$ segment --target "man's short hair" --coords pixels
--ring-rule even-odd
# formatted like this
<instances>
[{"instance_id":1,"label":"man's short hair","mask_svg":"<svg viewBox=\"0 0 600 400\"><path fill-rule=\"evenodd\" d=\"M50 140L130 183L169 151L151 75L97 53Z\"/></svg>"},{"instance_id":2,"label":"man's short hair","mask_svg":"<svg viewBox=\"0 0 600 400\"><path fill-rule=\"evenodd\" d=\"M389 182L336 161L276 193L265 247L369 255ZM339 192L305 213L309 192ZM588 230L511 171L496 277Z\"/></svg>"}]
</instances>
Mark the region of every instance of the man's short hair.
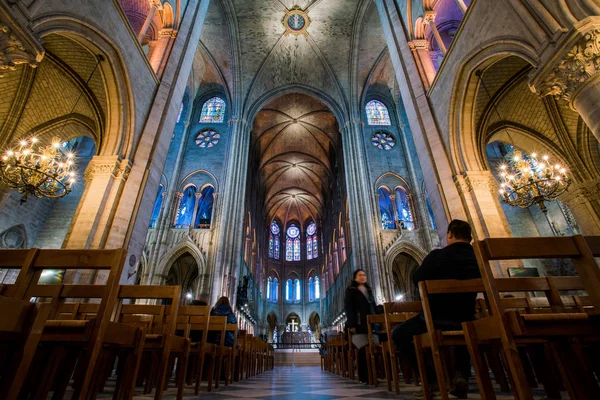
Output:
<instances>
[{"instance_id":1,"label":"man's short hair","mask_svg":"<svg viewBox=\"0 0 600 400\"><path fill-rule=\"evenodd\" d=\"M452 233L456 239L462 240L470 242L472 238L471 228L468 222L461 220L455 219L450 222L448 226L448 233Z\"/></svg>"}]
</instances>

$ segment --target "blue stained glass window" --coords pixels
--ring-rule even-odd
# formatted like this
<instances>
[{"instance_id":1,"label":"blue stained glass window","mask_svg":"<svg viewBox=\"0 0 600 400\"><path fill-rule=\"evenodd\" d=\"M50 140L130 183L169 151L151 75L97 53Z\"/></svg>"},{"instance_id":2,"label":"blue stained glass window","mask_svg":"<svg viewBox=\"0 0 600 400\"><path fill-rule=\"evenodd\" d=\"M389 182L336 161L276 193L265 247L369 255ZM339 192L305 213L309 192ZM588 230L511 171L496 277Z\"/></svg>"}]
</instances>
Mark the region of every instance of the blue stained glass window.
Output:
<instances>
[{"instance_id":1,"label":"blue stained glass window","mask_svg":"<svg viewBox=\"0 0 600 400\"><path fill-rule=\"evenodd\" d=\"M193 213L196 200L196 187L192 186L188 186L183 193L180 202L176 217L175 228L189 228L192 222Z\"/></svg>"},{"instance_id":2,"label":"blue stained glass window","mask_svg":"<svg viewBox=\"0 0 600 400\"><path fill-rule=\"evenodd\" d=\"M272 291L271 298L273 302L277 302L278 300L278 278L274 278L272 287Z\"/></svg>"},{"instance_id":3,"label":"blue stained glass window","mask_svg":"<svg viewBox=\"0 0 600 400\"><path fill-rule=\"evenodd\" d=\"M423 185L424 190L424 194L429 215L432 229L437 230L437 228L431 204L426 187L424 186Z\"/></svg>"},{"instance_id":4,"label":"blue stained glass window","mask_svg":"<svg viewBox=\"0 0 600 400\"><path fill-rule=\"evenodd\" d=\"M280 239L279 235L276 235L274 241L274 257L272 258L279 260L280 256Z\"/></svg>"},{"instance_id":5,"label":"blue stained glass window","mask_svg":"<svg viewBox=\"0 0 600 400\"><path fill-rule=\"evenodd\" d=\"M300 282L297 278L294 282L294 302L300 302L301 298L301 287Z\"/></svg>"},{"instance_id":6,"label":"blue stained glass window","mask_svg":"<svg viewBox=\"0 0 600 400\"><path fill-rule=\"evenodd\" d=\"M266 294L267 301L271 299L271 291L272 281L270 277L269 277L267 281Z\"/></svg>"},{"instance_id":7,"label":"blue stained glass window","mask_svg":"<svg viewBox=\"0 0 600 400\"><path fill-rule=\"evenodd\" d=\"M292 261L293 259L293 242L291 238L288 238L286 241L286 261Z\"/></svg>"},{"instance_id":8,"label":"blue stained glass window","mask_svg":"<svg viewBox=\"0 0 600 400\"><path fill-rule=\"evenodd\" d=\"M226 105L224 100L219 97L213 97L204 103L201 113L200 119L199 123L223 123L225 114L225 109Z\"/></svg>"},{"instance_id":9,"label":"blue stained glass window","mask_svg":"<svg viewBox=\"0 0 600 400\"><path fill-rule=\"evenodd\" d=\"M153 210L150 224L150 228L155 228L159 215L162 204L163 198L164 188L162 184L161 184L158 191Z\"/></svg>"},{"instance_id":10,"label":"blue stained glass window","mask_svg":"<svg viewBox=\"0 0 600 400\"><path fill-rule=\"evenodd\" d=\"M286 302L291 302L292 300L292 282L289 278L286 282L286 287L285 291L286 293L285 298Z\"/></svg>"},{"instance_id":11,"label":"blue stained glass window","mask_svg":"<svg viewBox=\"0 0 600 400\"><path fill-rule=\"evenodd\" d=\"M301 239L297 238L295 240L294 238L293 249L293 257L294 261L300 261L301 259L300 240Z\"/></svg>"},{"instance_id":12,"label":"blue stained glass window","mask_svg":"<svg viewBox=\"0 0 600 400\"><path fill-rule=\"evenodd\" d=\"M309 302L315 301L314 300L315 296L313 283L313 279L312 277L308 279L309 293Z\"/></svg>"},{"instance_id":13,"label":"blue stained glass window","mask_svg":"<svg viewBox=\"0 0 600 400\"><path fill-rule=\"evenodd\" d=\"M272 258L273 258L274 254L274 239L272 234L270 234L269 243L269 257Z\"/></svg>"},{"instance_id":14,"label":"blue stained glass window","mask_svg":"<svg viewBox=\"0 0 600 400\"><path fill-rule=\"evenodd\" d=\"M309 236L307 239L306 245L307 251L307 260L311 260L312 258L312 237Z\"/></svg>"},{"instance_id":15,"label":"blue stained glass window","mask_svg":"<svg viewBox=\"0 0 600 400\"><path fill-rule=\"evenodd\" d=\"M377 100L370 100L366 106L366 110L368 125L384 125L388 126L391 125L391 121L387 107L381 102Z\"/></svg>"},{"instance_id":16,"label":"blue stained glass window","mask_svg":"<svg viewBox=\"0 0 600 400\"><path fill-rule=\"evenodd\" d=\"M306 231L307 239L306 248L307 246L307 259L309 260L318 258L318 249L317 228L315 222L311 222L307 227Z\"/></svg>"},{"instance_id":17,"label":"blue stained glass window","mask_svg":"<svg viewBox=\"0 0 600 400\"><path fill-rule=\"evenodd\" d=\"M211 224L213 207L214 199L214 187L210 186L206 186L201 192L201 196L198 202L197 214L196 215L195 228L202 229L209 229Z\"/></svg>"},{"instance_id":18,"label":"blue stained glass window","mask_svg":"<svg viewBox=\"0 0 600 400\"><path fill-rule=\"evenodd\" d=\"M279 226L274 220L271 224L270 229L269 252L269 258L273 258L278 260L280 256L280 238L279 234L280 230Z\"/></svg>"},{"instance_id":19,"label":"blue stained glass window","mask_svg":"<svg viewBox=\"0 0 600 400\"><path fill-rule=\"evenodd\" d=\"M314 282L314 296L315 300L319 300L320 298L320 285L319 278L317 277L315 277Z\"/></svg>"},{"instance_id":20,"label":"blue stained glass window","mask_svg":"<svg viewBox=\"0 0 600 400\"><path fill-rule=\"evenodd\" d=\"M414 227L412 213L410 206L409 200L405 191L399 187L395 189L395 196L396 210L398 214L398 219L400 222L402 229L412 230Z\"/></svg>"},{"instance_id":21,"label":"blue stained glass window","mask_svg":"<svg viewBox=\"0 0 600 400\"><path fill-rule=\"evenodd\" d=\"M380 212L381 216L382 228L386 230L392 230L396 229L393 207L391 199L389 189L382 187L378 189Z\"/></svg>"}]
</instances>

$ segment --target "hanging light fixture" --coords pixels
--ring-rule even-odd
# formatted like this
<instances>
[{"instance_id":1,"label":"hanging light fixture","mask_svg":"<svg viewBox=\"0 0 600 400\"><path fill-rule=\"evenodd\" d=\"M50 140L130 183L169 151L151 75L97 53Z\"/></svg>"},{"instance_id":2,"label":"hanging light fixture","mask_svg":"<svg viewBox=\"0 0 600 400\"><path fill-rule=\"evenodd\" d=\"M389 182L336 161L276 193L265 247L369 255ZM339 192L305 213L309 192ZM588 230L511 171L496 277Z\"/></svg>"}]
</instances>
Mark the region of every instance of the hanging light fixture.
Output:
<instances>
[{"instance_id":1,"label":"hanging light fixture","mask_svg":"<svg viewBox=\"0 0 600 400\"><path fill-rule=\"evenodd\" d=\"M40 198L62 198L71 192L71 188L75 181L75 157L72 151L63 148L63 141L58 136L52 139L51 145L45 146L35 137L30 137L22 140L0 153L0 184L10 187L23 194L20 201L22 205L30 195ZM84 85L87 86L99 65L105 59L100 55L96 55L97 63ZM71 116L83 94L83 88L68 115ZM68 121L67 117L58 135L63 132Z\"/></svg>"},{"instance_id":2,"label":"hanging light fixture","mask_svg":"<svg viewBox=\"0 0 600 400\"><path fill-rule=\"evenodd\" d=\"M63 197L69 193L75 181L75 174L73 170L75 158L73 153L69 151L63 151L60 139L54 138L51 145L45 147L39 144L38 139L34 137L27 140L20 140L17 149L8 149L0 160L0 183L15 189L23 195L20 202L24 203L30 194L40 198L44 197L51 198Z\"/></svg>"},{"instance_id":3,"label":"hanging light fixture","mask_svg":"<svg viewBox=\"0 0 600 400\"><path fill-rule=\"evenodd\" d=\"M510 132L504 127L511 144L512 151L507 154L505 163L500 164L498 172L501 180L499 192L502 200L509 205L524 208L537 204L543 213L547 213L545 202L554 200L567 190L572 181L568 175L566 166L551 160L550 156L546 155L539 157L536 153L526 154L515 148ZM489 99L491 100L490 94L482 78L482 70L476 71L476 73ZM495 104L491 104L500 121L503 120Z\"/></svg>"}]
</instances>

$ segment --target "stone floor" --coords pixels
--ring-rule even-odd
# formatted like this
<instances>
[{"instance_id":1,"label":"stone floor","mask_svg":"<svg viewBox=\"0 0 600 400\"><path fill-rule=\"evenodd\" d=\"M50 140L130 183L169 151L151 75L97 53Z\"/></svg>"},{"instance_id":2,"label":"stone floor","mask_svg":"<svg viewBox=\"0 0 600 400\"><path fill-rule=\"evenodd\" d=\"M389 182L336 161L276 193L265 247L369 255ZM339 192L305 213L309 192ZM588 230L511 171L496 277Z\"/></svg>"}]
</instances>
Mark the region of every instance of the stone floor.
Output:
<instances>
[{"instance_id":1,"label":"stone floor","mask_svg":"<svg viewBox=\"0 0 600 400\"><path fill-rule=\"evenodd\" d=\"M384 381L376 387L362 385L330 373L321 371L321 367L276 367L275 369L255 377L234 384L227 387L221 386L218 390L208 393L205 386L199 396L194 396L192 387L186 389L184 399L214 400L237 399L288 399L293 400L364 399L392 399L407 400L412 399L412 394L421 388L410 385L402 385L401 394L397 396L387 392ZM175 400L175 388L170 388L162 398L166 400ZM507 393L498 393L498 400L514 399L512 395ZM135 396L134 400L148 400L154 398L151 396ZM477 393L469 393L469 399L481 399ZM538 391L534 393L536 399L543 398L543 392ZM470 388L477 389L474 381Z\"/></svg>"}]
</instances>

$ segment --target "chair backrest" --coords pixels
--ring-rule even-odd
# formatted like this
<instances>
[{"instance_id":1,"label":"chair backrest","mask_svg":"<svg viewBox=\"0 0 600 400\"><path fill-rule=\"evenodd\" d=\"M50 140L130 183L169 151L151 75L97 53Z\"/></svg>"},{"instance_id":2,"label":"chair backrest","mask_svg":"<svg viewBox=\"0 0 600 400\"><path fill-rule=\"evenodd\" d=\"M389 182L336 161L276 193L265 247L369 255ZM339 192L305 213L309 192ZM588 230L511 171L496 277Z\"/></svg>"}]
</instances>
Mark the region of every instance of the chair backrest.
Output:
<instances>
[{"instance_id":1,"label":"chair backrest","mask_svg":"<svg viewBox=\"0 0 600 400\"><path fill-rule=\"evenodd\" d=\"M474 248L489 299L492 314L503 315L504 309L499 295L499 291L489 261L500 260L507 260L553 258L569 258L575 267L586 291L595 307L594 313L600 311L600 270L594 258L594 252L600 253L600 239L596 237L585 238L579 235L569 237L517 238L492 238L474 242ZM547 296L554 310L561 307L560 295L551 288L551 296ZM590 245L594 247L594 251L590 250Z\"/></svg>"},{"instance_id":2,"label":"chair backrest","mask_svg":"<svg viewBox=\"0 0 600 400\"><path fill-rule=\"evenodd\" d=\"M127 323L136 326L140 326L145 328L147 333L163 335L174 335L176 330L177 318L181 288L180 286L161 286L139 285L120 285L118 297L119 301L118 305L115 311L115 318L118 322ZM124 304L124 300L132 300L136 301L141 299L155 301L168 304Z\"/></svg>"},{"instance_id":3,"label":"chair backrest","mask_svg":"<svg viewBox=\"0 0 600 400\"><path fill-rule=\"evenodd\" d=\"M183 336L188 337L197 336L201 338L200 341L194 340L194 342L205 342L210 316L210 306L180 306L178 311L177 320L177 331L183 331ZM193 332L202 333L201 336L192 334Z\"/></svg>"},{"instance_id":4,"label":"chair backrest","mask_svg":"<svg viewBox=\"0 0 600 400\"><path fill-rule=\"evenodd\" d=\"M35 259L39 250L37 249L0 249L0 269L5 270L19 270L15 283L3 282L0 286L0 295L8 297L15 297L18 284L21 284L24 279L24 277L21 271L24 266L29 266Z\"/></svg>"},{"instance_id":5,"label":"chair backrest","mask_svg":"<svg viewBox=\"0 0 600 400\"><path fill-rule=\"evenodd\" d=\"M209 323L207 329L208 332L220 332L220 343L216 345L224 349L225 332L227 323L227 316L210 316Z\"/></svg>"},{"instance_id":6,"label":"chair backrest","mask_svg":"<svg viewBox=\"0 0 600 400\"><path fill-rule=\"evenodd\" d=\"M238 328L238 324L226 324L225 333L232 332L234 336L233 344L234 354L237 350L238 346L238 332L239 334Z\"/></svg>"},{"instance_id":7,"label":"chair backrest","mask_svg":"<svg viewBox=\"0 0 600 400\"><path fill-rule=\"evenodd\" d=\"M416 315L422 311L422 306L421 302L415 301L413 302L398 301L394 302L384 302L384 317L383 328L388 337L391 337L391 333L394 327L399 324Z\"/></svg>"}]
</instances>

